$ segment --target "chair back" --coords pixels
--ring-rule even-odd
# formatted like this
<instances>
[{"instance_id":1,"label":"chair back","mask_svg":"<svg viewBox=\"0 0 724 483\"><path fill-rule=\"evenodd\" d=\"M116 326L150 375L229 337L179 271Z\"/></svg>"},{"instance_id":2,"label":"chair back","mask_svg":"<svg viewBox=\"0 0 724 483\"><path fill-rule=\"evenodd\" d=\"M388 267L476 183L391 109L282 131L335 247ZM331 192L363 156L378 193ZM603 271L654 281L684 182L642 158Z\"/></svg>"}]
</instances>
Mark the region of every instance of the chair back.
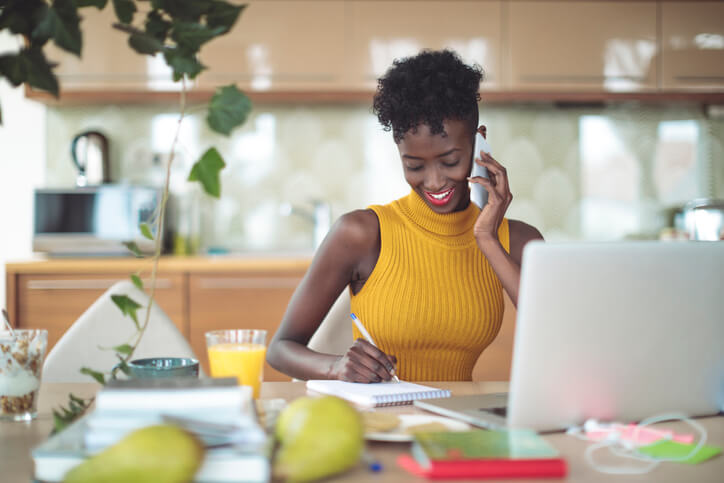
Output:
<instances>
[{"instance_id":1,"label":"chair back","mask_svg":"<svg viewBox=\"0 0 724 483\"><path fill-rule=\"evenodd\" d=\"M111 299L111 295L126 295L143 306L137 312L138 321L142 324L145 319L149 298L147 294L133 285L130 281L124 280L116 283L100 296L72 325L63 335L48 354L44 363L42 377L43 382L91 382L89 376L80 373L81 368L86 367L107 373L119 361L111 348L132 341L136 329L131 318L124 315ZM188 342L171 320L154 300L147 328L133 355L133 359L152 357L196 357Z\"/></svg>"},{"instance_id":2,"label":"chair back","mask_svg":"<svg viewBox=\"0 0 724 483\"><path fill-rule=\"evenodd\" d=\"M333 305L324 319L309 341L307 347L315 351L329 354L344 355L353 342L352 321L350 317L350 299L349 290L345 288Z\"/></svg>"}]
</instances>

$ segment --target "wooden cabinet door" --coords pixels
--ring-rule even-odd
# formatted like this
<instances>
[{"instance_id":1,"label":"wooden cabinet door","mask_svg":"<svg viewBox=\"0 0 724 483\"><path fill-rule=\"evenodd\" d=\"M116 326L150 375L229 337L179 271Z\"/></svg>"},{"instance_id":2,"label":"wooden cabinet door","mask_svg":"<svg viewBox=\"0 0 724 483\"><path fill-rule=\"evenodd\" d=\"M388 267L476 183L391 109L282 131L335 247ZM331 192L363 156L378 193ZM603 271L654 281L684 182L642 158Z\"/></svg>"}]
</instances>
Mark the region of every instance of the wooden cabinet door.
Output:
<instances>
[{"instance_id":1,"label":"wooden cabinet door","mask_svg":"<svg viewBox=\"0 0 724 483\"><path fill-rule=\"evenodd\" d=\"M656 2L586 1L513 1L507 3L509 10L509 54L506 58L510 71L511 89L521 91L562 91L581 90L619 92L652 91L657 88L657 7Z\"/></svg>"},{"instance_id":2,"label":"wooden cabinet door","mask_svg":"<svg viewBox=\"0 0 724 483\"><path fill-rule=\"evenodd\" d=\"M480 89L493 89L501 87L500 62L502 19L502 1L427 1L421 2L399 1L348 1L349 17L347 31L347 51L344 83L351 89L374 91L378 80L392 64L394 59L417 54L423 48L435 49L450 48L458 52L466 63L478 63L486 74Z\"/></svg>"},{"instance_id":3,"label":"wooden cabinet door","mask_svg":"<svg viewBox=\"0 0 724 483\"><path fill-rule=\"evenodd\" d=\"M198 76L198 88L205 89L233 83L248 91L270 91L279 90L294 91L327 90L339 88L344 55L344 1L302 1L287 0L271 1L265 0L255 1L251 0L232 30L225 35L213 40L201 50L200 61L209 68Z\"/></svg>"},{"instance_id":4,"label":"wooden cabinet door","mask_svg":"<svg viewBox=\"0 0 724 483\"><path fill-rule=\"evenodd\" d=\"M250 91L291 91L340 89L339 75L343 67L344 51L344 1L283 1L251 0L230 33L214 39L202 47L198 58L207 68L188 87L193 90L211 90L217 86L237 83L240 88ZM152 57L136 53L128 44L128 34L111 27L117 21L110 5L102 11L92 8L83 9L82 31L84 40L81 59L58 48L50 43L46 49L47 58L59 63L56 71L63 90L90 93L101 91L149 93L179 91L181 84L172 82L170 70L160 56Z\"/></svg>"},{"instance_id":5,"label":"wooden cabinet door","mask_svg":"<svg viewBox=\"0 0 724 483\"><path fill-rule=\"evenodd\" d=\"M87 308L111 286L118 281L128 279L128 273L108 273L110 274L27 275L21 274L17 276L17 317L16 324L21 328L36 328L48 330L48 351ZM155 301L171 319L184 336L188 337L188 326L185 314L186 292L184 275L179 274L167 275L161 274L157 277ZM146 286L150 283L150 279L143 279Z\"/></svg>"},{"instance_id":6,"label":"wooden cabinet door","mask_svg":"<svg viewBox=\"0 0 724 483\"><path fill-rule=\"evenodd\" d=\"M208 359L204 332L223 329L258 329L267 330L267 344L278 327L292 294L304 275L304 271L250 272L229 274L207 273L194 273L190 275L189 283L190 291L189 305L190 319L190 339L192 347L201 360L204 370L208 373ZM288 381L290 378L265 364L264 381Z\"/></svg>"},{"instance_id":7,"label":"wooden cabinet door","mask_svg":"<svg viewBox=\"0 0 724 483\"><path fill-rule=\"evenodd\" d=\"M662 48L662 88L676 90L709 90L724 91L724 2L662 2L661 8Z\"/></svg>"},{"instance_id":8,"label":"wooden cabinet door","mask_svg":"<svg viewBox=\"0 0 724 483\"><path fill-rule=\"evenodd\" d=\"M106 90L135 91L154 90L170 83L170 76L161 58L161 72L156 61L148 56L139 54L128 46L128 34L113 28L112 24L117 21L112 8L109 4L104 10L100 11L95 8L83 8L82 13L81 29L83 34L82 56L80 58L57 47L50 41L44 50L48 59L59 64L55 70L61 86L61 96L63 91L99 91Z\"/></svg>"}]
</instances>

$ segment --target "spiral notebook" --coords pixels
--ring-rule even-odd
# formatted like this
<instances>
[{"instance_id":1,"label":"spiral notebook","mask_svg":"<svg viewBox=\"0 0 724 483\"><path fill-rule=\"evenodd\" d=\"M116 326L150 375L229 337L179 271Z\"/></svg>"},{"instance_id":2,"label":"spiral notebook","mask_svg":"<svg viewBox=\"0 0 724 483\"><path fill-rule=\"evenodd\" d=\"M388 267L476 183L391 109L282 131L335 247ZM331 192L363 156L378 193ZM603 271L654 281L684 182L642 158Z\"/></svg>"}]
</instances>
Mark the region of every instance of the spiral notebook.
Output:
<instances>
[{"instance_id":1,"label":"spiral notebook","mask_svg":"<svg viewBox=\"0 0 724 483\"><path fill-rule=\"evenodd\" d=\"M336 380L308 380L306 386L308 391L340 397L362 407L371 407L390 406L411 404L416 400L422 399L450 397L450 391L403 381L397 382L373 383L369 384L348 382Z\"/></svg>"}]
</instances>

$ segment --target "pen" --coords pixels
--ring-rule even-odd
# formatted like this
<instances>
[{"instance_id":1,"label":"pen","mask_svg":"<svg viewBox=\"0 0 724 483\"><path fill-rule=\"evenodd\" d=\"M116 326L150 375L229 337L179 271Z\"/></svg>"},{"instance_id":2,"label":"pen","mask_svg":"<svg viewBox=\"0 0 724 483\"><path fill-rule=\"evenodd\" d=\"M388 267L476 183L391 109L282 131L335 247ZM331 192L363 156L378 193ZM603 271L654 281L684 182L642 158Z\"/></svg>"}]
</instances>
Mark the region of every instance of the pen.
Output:
<instances>
[{"instance_id":1,"label":"pen","mask_svg":"<svg viewBox=\"0 0 724 483\"><path fill-rule=\"evenodd\" d=\"M382 463L378 461L375 457L366 450L364 450L361 458L363 462L367 465L368 469L373 472L380 472L384 469Z\"/></svg>"},{"instance_id":2,"label":"pen","mask_svg":"<svg viewBox=\"0 0 724 483\"><path fill-rule=\"evenodd\" d=\"M358 317L353 313L351 313L350 316L353 320L356 326L366 340L372 345L377 348L377 346L370 335L365 328ZM401 382L395 373L393 368L392 374L393 378L396 382Z\"/></svg>"}]
</instances>

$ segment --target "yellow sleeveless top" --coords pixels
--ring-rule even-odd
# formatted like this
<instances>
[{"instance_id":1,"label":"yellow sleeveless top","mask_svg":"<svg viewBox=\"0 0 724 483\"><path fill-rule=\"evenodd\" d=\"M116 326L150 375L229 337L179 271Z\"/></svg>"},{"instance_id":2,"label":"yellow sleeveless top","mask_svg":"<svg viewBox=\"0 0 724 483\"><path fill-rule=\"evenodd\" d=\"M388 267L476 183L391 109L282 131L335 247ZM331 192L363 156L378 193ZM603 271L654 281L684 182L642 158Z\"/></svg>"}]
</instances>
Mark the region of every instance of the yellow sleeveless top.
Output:
<instances>
[{"instance_id":1,"label":"yellow sleeveless top","mask_svg":"<svg viewBox=\"0 0 724 483\"><path fill-rule=\"evenodd\" d=\"M351 296L351 309L361 320L382 352L397 356L399 378L410 381L471 380L473 367L482 351L494 340L501 326L504 307L502 285L474 238L473 227L480 210L473 202L463 211L447 214L439 214L432 211L416 192L386 205L370 206L379 219L381 242L380 254L372 273L358 294ZM505 250L509 251L508 219L504 219L498 231L499 239ZM353 324L354 339L362 336Z\"/></svg>"}]
</instances>

